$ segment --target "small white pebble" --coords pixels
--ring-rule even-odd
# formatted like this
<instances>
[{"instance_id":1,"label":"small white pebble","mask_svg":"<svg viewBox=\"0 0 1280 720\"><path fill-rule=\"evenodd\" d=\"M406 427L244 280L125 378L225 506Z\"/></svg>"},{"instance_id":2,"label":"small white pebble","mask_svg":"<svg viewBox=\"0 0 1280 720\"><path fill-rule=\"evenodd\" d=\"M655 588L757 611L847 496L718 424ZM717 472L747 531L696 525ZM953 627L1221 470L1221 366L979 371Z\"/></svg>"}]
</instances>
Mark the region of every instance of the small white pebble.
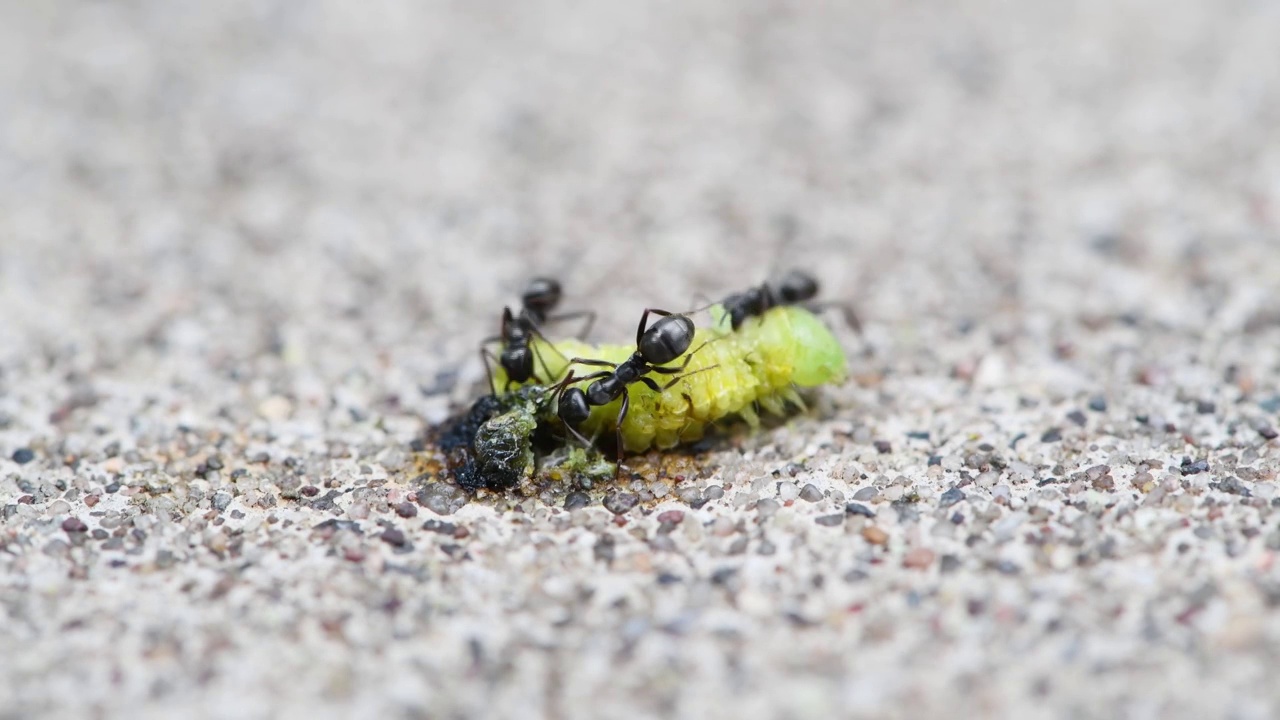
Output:
<instances>
[{"instance_id":1,"label":"small white pebble","mask_svg":"<svg viewBox=\"0 0 1280 720\"><path fill-rule=\"evenodd\" d=\"M784 502L792 501L798 498L799 494L799 489L796 483L787 481L779 483L777 496L779 501Z\"/></svg>"},{"instance_id":2,"label":"small white pebble","mask_svg":"<svg viewBox=\"0 0 1280 720\"><path fill-rule=\"evenodd\" d=\"M286 397L276 395L267 398L260 403L258 407L258 411L261 416L268 420L275 421L280 421L286 419L292 411L292 404Z\"/></svg>"},{"instance_id":3,"label":"small white pebble","mask_svg":"<svg viewBox=\"0 0 1280 720\"><path fill-rule=\"evenodd\" d=\"M727 517L721 516L714 521L711 530L712 534L721 537L731 535L734 531L734 523Z\"/></svg>"}]
</instances>

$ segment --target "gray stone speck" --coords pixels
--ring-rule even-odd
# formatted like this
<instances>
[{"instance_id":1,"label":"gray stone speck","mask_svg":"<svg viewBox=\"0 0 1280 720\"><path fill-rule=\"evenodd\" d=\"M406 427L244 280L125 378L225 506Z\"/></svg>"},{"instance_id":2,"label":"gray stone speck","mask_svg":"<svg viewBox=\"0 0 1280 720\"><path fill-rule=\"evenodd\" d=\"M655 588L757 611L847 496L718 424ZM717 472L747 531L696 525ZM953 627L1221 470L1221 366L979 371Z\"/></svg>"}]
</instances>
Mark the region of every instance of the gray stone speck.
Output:
<instances>
[{"instance_id":1,"label":"gray stone speck","mask_svg":"<svg viewBox=\"0 0 1280 720\"><path fill-rule=\"evenodd\" d=\"M879 492L875 487L862 487L853 493L852 499L858 501L872 501L878 496Z\"/></svg>"},{"instance_id":2,"label":"gray stone speck","mask_svg":"<svg viewBox=\"0 0 1280 720\"><path fill-rule=\"evenodd\" d=\"M807 483L800 491L798 497L801 499L811 503L820 501L823 497L821 490L811 483Z\"/></svg>"},{"instance_id":3,"label":"gray stone speck","mask_svg":"<svg viewBox=\"0 0 1280 720\"><path fill-rule=\"evenodd\" d=\"M845 518L845 514L832 514L821 516L815 519L815 523L823 526L832 527L840 525L844 523Z\"/></svg>"},{"instance_id":4,"label":"gray stone speck","mask_svg":"<svg viewBox=\"0 0 1280 720\"><path fill-rule=\"evenodd\" d=\"M1192 462L1188 461L1183 463L1179 470L1184 476L1197 474L1207 472L1210 468L1208 461L1203 459Z\"/></svg>"},{"instance_id":5,"label":"gray stone speck","mask_svg":"<svg viewBox=\"0 0 1280 720\"><path fill-rule=\"evenodd\" d=\"M1095 412L1105 412L1108 408L1108 406L1106 398L1102 396L1094 396L1089 399L1088 404L1089 409Z\"/></svg>"},{"instance_id":6,"label":"gray stone speck","mask_svg":"<svg viewBox=\"0 0 1280 720\"><path fill-rule=\"evenodd\" d=\"M1018 574L1021 570L1017 564L1008 560L999 560L994 565L994 569L1001 574L1010 575Z\"/></svg>"},{"instance_id":7,"label":"gray stone speck","mask_svg":"<svg viewBox=\"0 0 1280 720\"><path fill-rule=\"evenodd\" d=\"M848 515L858 515L869 518L873 518L877 515L870 508L860 503L852 502L846 505L845 510Z\"/></svg>"},{"instance_id":8,"label":"gray stone speck","mask_svg":"<svg viewBox=\"0 0 1280 720\"><path fill-rule=\"evenodd\" d=\"M591 504L591 498L587 493L579 491L575 491L567 494L562 505L565 510L573 510L586 507Z\"/></svg>"},{"instance_id":9,"label":"gray stone speck","mask_svg":"<svg viewBox=\"0 0 1280 720\"><path fill-rule=\"evenodd\" d=\"M212 500L212 504L215 509L220 512L225 511L232 501L232 497L229 493L219 492L214 494Z\"/></svg>"},{"instance_id":10,"label":"gray stone speck","mask_svg":"<svg viewBox=\"0 0 1280 720\"><path fill-rule=\"evenodd\" d=\"M1040 441L1046 443L1051 443L1060 441L1062 438L1061 430L1058 428L1051 428L1041 435Z\"/></svg>"},{"instance_id":11,"label":"gray stone speck","mask_svg":"<svg viewBox=\"0 0 1280 720\"><path fill-rule=\"evenodd\" d=\"M404 547L407 543L407 539L403 531L395 528L388 528L381 533L380 538L383 542L396 547Z\"/></svg>"},{"instance_id":12,"label":"gray stone speck","mask_svg":"<svg viewBox=\"0 0 1280 720\"><path fill-rule=\"evenodd\" d=\"M966 499L966 494L958 488L953 487L942 493L938 500L941 507L946 508Z\"/></svg>"},{"instance_id":13,"label":"gray stone speck","mask_svg":"<svg viewBox=\"0 0 1280 720\"><path fill-rule=\"evenodd\" d=\"M634 508L639 503L639 498L636 494L627 492L615 492L606 496L604 500L604 506L611 512L618 515L624 514Z\"/></svg>"},{"instance_id":14,"label":"gray stone speck","mask_svg":"<svg viewBox=\"0 0 1280 720\"><path fill-rule=\"evenodd\" d=\"M63 521L61 525L62 530L63 530L69 534L76 533L83 533L87 531L88 527L83 521L76 517L72 516Z\"/></svg>"},{"instance_id":15,"label":"gray stone speck","mask_svg":"<svg viewBox=\"0 0 1280 720\"><path fill-rule=\"evenodd\" d=\"M1228 493L1245 497L1252 497L1252 493L1248 486L1237 477L1232 476L1211 484L1210 487Z\"/></svg>"},{"instance_id":16,"label":"gray stone speck","mask_svg":"<svg viewBox=\"0 0 1280 720\"><path fill-rule=\"evenodd\" d=\"M699 488L691 486L684 486L676 489L676 495L679 500L687 505L692 506L700 504L703 500L703 496L702 492Z\"/></svg>"}]
</instances>

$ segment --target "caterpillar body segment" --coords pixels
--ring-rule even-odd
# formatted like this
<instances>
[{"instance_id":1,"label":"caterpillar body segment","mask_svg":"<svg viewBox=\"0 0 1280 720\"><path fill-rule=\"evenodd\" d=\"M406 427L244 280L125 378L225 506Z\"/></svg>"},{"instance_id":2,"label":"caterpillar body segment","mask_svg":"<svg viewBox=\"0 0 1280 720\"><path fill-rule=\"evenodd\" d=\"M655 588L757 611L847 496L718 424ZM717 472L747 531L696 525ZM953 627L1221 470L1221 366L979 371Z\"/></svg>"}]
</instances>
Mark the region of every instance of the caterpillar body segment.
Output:
<instances>
[{"instance_id":1,"label":"caterpillar body segment","mask_svg":"<svg viewBox=\"0 0 1280 720\"><path fill-rule=\"evenodd\" d=\"M722 306L711 307L711 325L697 328L688 353L665 367L679 367L688 356L688 363L674 384L657 392L641 383L629 386L630 408L620 430L625 451L641 452L651 447L663 449L702 438L707 425L736 414L754 427L760 423L755 407L783 416L787 402L804 407L796 388L843 382L846 373L844 350L825 324L811 312L799 306L781 304L743 322L737 330L731 330ZM571 359L577 357L621 363L635 352L635 345L591 345L572 339L551 343L537 336L531 342L545 363L547 372L556 382L567 376ZM579 429L589 437L614 430L622 399L594 408ZM497 393L506 388L506 375L499 367L493 379ZM654 375L660 388L666 383L664 376ZM574 366L579 376L588 368Z\"/></svg>"}]
</instances>

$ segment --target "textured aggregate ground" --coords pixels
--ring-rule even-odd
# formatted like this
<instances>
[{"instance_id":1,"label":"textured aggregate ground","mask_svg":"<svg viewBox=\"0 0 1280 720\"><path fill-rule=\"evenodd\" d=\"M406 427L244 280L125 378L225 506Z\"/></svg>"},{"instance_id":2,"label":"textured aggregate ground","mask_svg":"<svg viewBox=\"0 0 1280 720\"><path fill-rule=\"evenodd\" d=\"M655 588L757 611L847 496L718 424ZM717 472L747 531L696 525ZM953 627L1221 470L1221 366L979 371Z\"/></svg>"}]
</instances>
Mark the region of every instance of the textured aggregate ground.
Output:
<instances>
[{"instance_id":1,"label":"textured aggregate ground","mask_svg":"<svg viewBox=\"0 0 1280 720\"><path fill-rule=\"evenodd\" d=\"M1257 0L1080 2L621 3L45 1L0 8L0 717L605 717L1276 717L1280 652L1280 295L1280 4ZM465 501L423 478L411 443L475 391L475 346L532 273L560 275L574 304L599 310L598 339L626 340L642 306L685 308L793 265L815 269L829 296L853 300L867 325L861 337L836 323L851 355L851 382L817 394L812 412L754 435L732 425L701 455L661 459L644 480L582 494Z\"/></svg>"}]
</instances>

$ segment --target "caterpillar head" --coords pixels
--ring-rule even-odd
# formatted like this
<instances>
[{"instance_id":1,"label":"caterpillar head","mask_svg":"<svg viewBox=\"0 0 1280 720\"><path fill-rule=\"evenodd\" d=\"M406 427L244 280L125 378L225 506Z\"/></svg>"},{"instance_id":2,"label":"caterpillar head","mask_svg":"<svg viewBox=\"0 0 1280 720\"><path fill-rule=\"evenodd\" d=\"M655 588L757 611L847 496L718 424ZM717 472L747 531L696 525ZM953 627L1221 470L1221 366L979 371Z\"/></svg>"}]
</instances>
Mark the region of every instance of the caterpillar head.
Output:
<instances>
[{"instance_id":1,"label":"caterpillar head","mask_svg":"<svg viewBox=\"0 0 1280 720\"><path fill-rule=\"evenodd\" d=\"M829 383L841 383L846 377L846 358L840 343L819 317L800 307L787 307L777 309L786 313L790 333L789 340L795 350L792 356L793 368L792 382L801 387L813 387Z\"/></svg>"}]
</instances>

